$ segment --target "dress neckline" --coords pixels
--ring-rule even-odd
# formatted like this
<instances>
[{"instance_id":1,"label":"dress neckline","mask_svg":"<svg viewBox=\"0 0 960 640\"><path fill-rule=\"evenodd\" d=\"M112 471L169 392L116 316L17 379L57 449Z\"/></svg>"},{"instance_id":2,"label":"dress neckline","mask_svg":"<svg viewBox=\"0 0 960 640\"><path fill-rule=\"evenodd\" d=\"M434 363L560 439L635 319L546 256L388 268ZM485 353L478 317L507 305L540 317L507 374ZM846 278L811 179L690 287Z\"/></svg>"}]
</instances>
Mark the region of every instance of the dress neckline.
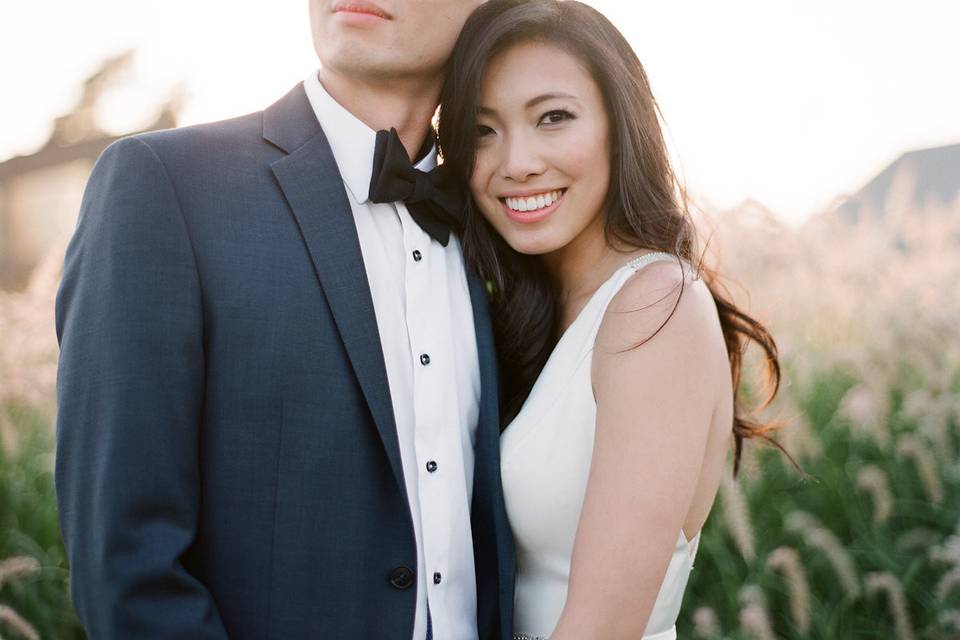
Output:
<instances>
[{"instance_id":1,"label":"dress neckline","mask_svg":"<svg viewBox=\"0 0 960 640\"><path fill-rule=\"evenodd\" d=\"M588 314L587 312L595 305L600 298L600 294L626 269L630 268L636 270L642 267L648 262L664 257L673 260L676 256L663 252L654 251L633 258L614 270L607 279L598 286L578 312L571 323L566 327L552 348L532 388L517 414L505 428L503 434L511 433L511 438L516 431L514 424L529 411L528 404L549 372L552 372L556 365L555 360L562 351L578 326ZM506 464L510 457L501 460L501 464ZM552 396L547 402L547 406L553 402ZM589 348L593 347L594 342L590 341Z\"/></svg>"}]
</instances>

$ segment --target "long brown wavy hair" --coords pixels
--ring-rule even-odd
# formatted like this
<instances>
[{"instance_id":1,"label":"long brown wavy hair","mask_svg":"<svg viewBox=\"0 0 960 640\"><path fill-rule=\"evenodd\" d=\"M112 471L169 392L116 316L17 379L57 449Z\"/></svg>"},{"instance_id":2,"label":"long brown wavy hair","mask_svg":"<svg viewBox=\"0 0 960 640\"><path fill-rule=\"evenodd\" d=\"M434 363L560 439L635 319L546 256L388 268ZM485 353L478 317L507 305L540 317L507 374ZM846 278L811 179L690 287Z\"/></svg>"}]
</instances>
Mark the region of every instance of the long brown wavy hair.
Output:
<instances>
[{"instance_id":1,"label":"long brown wavy hair","mask_svg":"<svg viewBox=\"0 0 960 640\"><path fill-rule=\"evenodd\" d=\"M622 34L597 10L574 0L489 0L470 15L456 44L442 91L438 131L440 151L447 169L466 183L473 171L477 150L477 119L482 79L489 61L512 46L529 41L548 43L570 53L588 70L602 94L610 126L610 184L602 210L607 212L604 231L609 241L616 239L627 246L670 253L696 267L711 291L717 307L730 362L735 396L733 430L735 439L734 478L738 473L744 438L763 438L791 457L768 433L778 427L752 419L739 391L743 353L751 340L761 347L770 386L769 396L761 405L769 404L779 388L781 375L776 344L766 328L736 306L720 287L717 274L695 259L696 236L684 192L671 166L660 126L660 114L642 64ZM514 252L482 216L470 198L462 240L466 260L491 284L493 320L503 387L503 426L516 416L557 341L559 325L557 284L547 272L541 258Z\"/></svg>"}]
</instances>

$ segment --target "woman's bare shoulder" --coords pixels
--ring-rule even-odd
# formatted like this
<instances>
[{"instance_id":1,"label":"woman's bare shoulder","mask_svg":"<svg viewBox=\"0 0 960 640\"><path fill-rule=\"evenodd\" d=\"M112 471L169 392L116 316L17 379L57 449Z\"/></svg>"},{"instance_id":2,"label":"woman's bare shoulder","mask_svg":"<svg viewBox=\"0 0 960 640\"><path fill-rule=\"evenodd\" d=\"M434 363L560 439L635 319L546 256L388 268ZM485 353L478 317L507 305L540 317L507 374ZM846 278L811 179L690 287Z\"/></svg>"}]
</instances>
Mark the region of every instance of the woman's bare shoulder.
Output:
<instances>
[{"instance_id":1,"label":"woman's bare shoulder","mask_svg":"<svg viewBox=\"0 0 960 640\"><path fill-rule=\"evenodd\" d=\"M711 291L700 274L685 262L658 261L641 268L629 277L607 307L595 343L595 357L619 353L625 350L642 351L642 346L658 344L654 351L679 349L683 352L696 351L723 339L716 307Z\"/></svg>"}]
</instances>

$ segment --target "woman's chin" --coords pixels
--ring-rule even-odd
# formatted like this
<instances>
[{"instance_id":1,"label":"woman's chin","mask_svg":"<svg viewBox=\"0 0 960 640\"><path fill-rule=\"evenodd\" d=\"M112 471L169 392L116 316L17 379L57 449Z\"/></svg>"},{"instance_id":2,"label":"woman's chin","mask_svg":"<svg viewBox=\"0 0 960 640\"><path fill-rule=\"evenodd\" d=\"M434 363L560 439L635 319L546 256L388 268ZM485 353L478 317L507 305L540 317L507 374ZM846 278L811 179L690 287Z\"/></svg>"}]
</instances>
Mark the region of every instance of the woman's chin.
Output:
<instances>
[{"instance_id":1,"label":"woman's chin","mask_svg":"<svg viewBox=\"0 0 960 640\"><path fill-rule=\"evenodd\" d=\"M550 237L545 237L541 234L525 233L511 234L505 237L508 245L515 251L521 254L530 255L541 255L553 252L558 248L556 240L552 241Z\"/></svg>"}]
</instances>

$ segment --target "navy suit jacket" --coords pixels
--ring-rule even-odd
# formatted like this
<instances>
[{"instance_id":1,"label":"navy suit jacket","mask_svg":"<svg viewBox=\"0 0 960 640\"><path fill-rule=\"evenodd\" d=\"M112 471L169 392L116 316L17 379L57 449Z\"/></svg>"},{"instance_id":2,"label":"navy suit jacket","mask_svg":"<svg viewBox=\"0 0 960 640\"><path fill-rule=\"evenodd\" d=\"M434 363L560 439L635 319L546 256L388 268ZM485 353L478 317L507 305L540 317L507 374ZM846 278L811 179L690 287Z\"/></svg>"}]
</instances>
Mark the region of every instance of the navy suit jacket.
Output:
<instances>
[{"instance_id":1,"label":"navy suit jacket","mask_svg":"<svg viewBox=\"0 0 960 640\"><path fill-rule=\"evenodd\" d=\"M381 346L355 225L339 170L301 85L265 111L228 121L125 138L106 150L92 171L55 306L59 344L56 482L62 530L71 567L71 590L80 619L94 639L411 638L414 620L416 549ZM498 387L492 333L483 283L469 273L482 384L472 508L480 638L508 639L511 631L514 559L499 475Z\"/></svg>"}]
</instances>

